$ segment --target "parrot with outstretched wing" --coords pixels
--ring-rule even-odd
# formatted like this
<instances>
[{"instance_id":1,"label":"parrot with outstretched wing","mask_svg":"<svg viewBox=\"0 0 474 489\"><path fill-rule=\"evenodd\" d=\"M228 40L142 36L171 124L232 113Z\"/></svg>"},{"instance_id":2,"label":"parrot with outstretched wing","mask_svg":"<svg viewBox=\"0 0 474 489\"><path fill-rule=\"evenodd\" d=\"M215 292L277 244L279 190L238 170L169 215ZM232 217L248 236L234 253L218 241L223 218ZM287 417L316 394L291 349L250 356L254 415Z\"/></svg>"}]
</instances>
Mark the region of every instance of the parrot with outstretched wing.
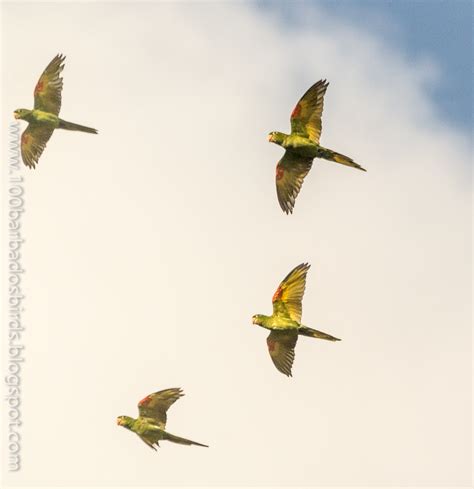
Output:
<instances>
[{"instance_id":1,"label":"parrot with outstretched wing","mask_svg":"<svg viewBox=\"0 0 474 489\"><path fill-rule=\"evenodd\" d=\"M65 59L64 55L56 55L43 72L34 89L34 110L18 109L14 111L14 118L28 121L28 125L21 137L21 153L24 164L31 169L35 167L55 129L62 129L97 134L97 130L92 128L66 121L58 117L61 107L63 80L61 76Z\"/></svg>"},{"instance_id":2,"label":"parrot with outstretched wing","mask_svg":"<svg viewBox=\"0 0 474 489\"><path fill-rule=\"evenodd\" d=\"M119 416L117 419L117 424L135 433L150 447L155 450L161 440L165 440L179 444L187 445L208 446L172 434L165 431L167 419L167 412L170 406L178 399L184 395L180 388L171 388L153 393L147 396L138 403L139 416L135 419L128 416Z\"/></svg>"},{"instance_id":3,"label":"parrot with outstretched wing","mask_svg":"<svg viewBox=\"0 0 474 489\"><path fill-rule=\"evenodd\" d=\"M275 366L279 371L288 376L292 376L292 367L295 355L294 349L299 335L333 341L340 341L339 339L323 332L301 325L302 309L302 300L305 290L307 270L311 267L306 262L294 268L283 280L278 287L272 298L273 312L271 316L257 314L252 317L253 323L271 331L267 339L268 351Z\"/></svg>"},{"instance_id":4,"label":"parrot with outstretched wing","mask_svg":"<svg viewBox=\"0 0 474 489\"><path fill-rule=\"evenodd\" d=\"M291 125L291 134L287 134L275 131L269 133L268 140L283 147L286 151L278 163L276 169L276 186L278 200L283 211L288 214L293 212L295 201L299 193L304 179L311 168L314 158L321 158L365 171L358 163L354 162L351 158L321 146L319 142L322 128L322 116L324 101L324 96L329 83L324 80L320 80L308 89L292 111L290 119Z\"/></svg>"}]
</instances>

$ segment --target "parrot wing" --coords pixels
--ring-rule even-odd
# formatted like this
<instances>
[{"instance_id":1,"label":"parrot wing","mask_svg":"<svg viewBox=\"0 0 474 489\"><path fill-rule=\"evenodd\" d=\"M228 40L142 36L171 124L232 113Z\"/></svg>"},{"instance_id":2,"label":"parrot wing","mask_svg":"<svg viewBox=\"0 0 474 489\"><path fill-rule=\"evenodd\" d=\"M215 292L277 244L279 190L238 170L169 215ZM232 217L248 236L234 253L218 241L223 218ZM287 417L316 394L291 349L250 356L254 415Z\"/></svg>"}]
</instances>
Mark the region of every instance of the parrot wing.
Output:
<instances>
[{"instance_id":1,"label":"parrot wing","mask_svg":"<svg viewBox=\"0 0 474 489\"><path fill-rule=\"evenodd\" d=\"M54 129L46 125L38 123L30 123L27 128L22 134L21 139L21 153L24 164L30 168L34 168L45 148L48 141L53 133Z\"/></svg>"},{"instance_id":2,"label":"parrot wing","mask_svg":"<svg viewBox=\"0 0 474 489\"><path fill-rule=\"evenodd\" d=\"M167 417L166 413L170 406L178 399L184 395L180 388L170 388L150 394L143 399L138 403L139 415L142 417L151 419L156 425L162 429L164 429L166 425Z\"/></svg>"},{"instance_id":3,"label":"parrot wing","mask_svg":"<svg viewBox=\"0 0 474 489\"><path fill-rule=\"evenodd\" d=\"M283 156L278 163L276 169L276 186L278 201L283 211L288 214L292 213L297 195L299 194L304 179L311 169L313 158L299 156L290 150L286 150Z\"/></svg>"},{"instance_id":4,"label":"parrot wing","mask_svg":"<svg viewBox=\"0 0 474 489\"><path fill-rule=\"evenodd\" d=\"M267 344L270 356L275 366L279 371L288 376L292 376L291 371L295 355L294 349L298 338L298 332L295 330L273 330L267 338Z\"/></svg>"},{"instance_id":5,"label":"parrot wing","mask_svg":"<svg viewBox=\"0 0 474 489\"><path fill-rule=\"evenodd\" d=\"M273 315L287 317L299 323L301 322L302 310L302 300L305 289L307 270L308 272L310 265L306 263L302 263L293 269L283 280L278 287L272 298L273 308Z\"/></svg>"},{"instance_id":6,"label":"parrot wing","mask_svg":"<svg viewBox=\"0 0 474 489\"><path fill-rule=\"evenodd\" d=\"M320 80L310 87L301 98L293 110L290 118L292 134L298 134L307 137L317 144L319 144L320 134L321 136L322 123L321 119L323 110L324 100L324 96L329 83L324 80Z\"/></svg>"},{"instance_id":7,"label":"parrot wing","mask_svg":"<svg viewBox=\"0 0 474 489\"><path fill-rule=\"evenodd\" d=\"M63 63L66 58L62 55L57 55L49 64L43 72L34 89L34 109L40 110L58 115L61 107L61 94L63 86L63 80L60 74L64 67Z\"/></svg>"},{"instance_id":8,"label":"parrot wing","mask_svg":"<svg viewBox=\"0 0 474 489\"><path fill-rule=\"evenodd\" d=\"M151 448L156 451L155 445L159 447L159 442L160 438L155 434L146 433L142 435L138 435L142 441L148 445Z\"/></svg>"}]
</instances>

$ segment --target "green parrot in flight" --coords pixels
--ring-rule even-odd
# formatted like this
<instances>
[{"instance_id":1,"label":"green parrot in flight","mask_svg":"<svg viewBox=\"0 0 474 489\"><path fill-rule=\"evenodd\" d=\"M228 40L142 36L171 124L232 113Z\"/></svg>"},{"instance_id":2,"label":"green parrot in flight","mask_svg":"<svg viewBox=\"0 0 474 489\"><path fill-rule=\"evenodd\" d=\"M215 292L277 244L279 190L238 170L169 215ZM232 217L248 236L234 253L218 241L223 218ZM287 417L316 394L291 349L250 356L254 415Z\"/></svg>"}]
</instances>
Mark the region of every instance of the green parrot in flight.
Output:
<instances>
[{"instance_id":1,"label":"green parrot in flight","mask_svg":"<svg viewBox=\"0 0 474 489\"><path fill-rule=\"evenodd\" d=\"M65 56L61 55L57 55L49 64L42 74L34 90L34 110L22 109L18 109L14 111L14 117L29 122L28 126L21 136L21 152L23 161L26 166L30 168L34 168L45 148L47 143L56 128L97 134L97 130L92 128L73 123L60 119L58 116L61 106L61 94L63 86L63 80L60 75L64 67Z\"/></svg>"},{"instance_id":2,"label":"green parrot in flight","mask_svg":"<svg viewBox=\"0 0 474 489\"><path fill-rule=\"evenodd\" d=\"M278 200L283 211L288 214L293 212L295 200L300 191L304 179L310 170L314 158L321 158L365 171L361 166L348 157L319 145L322 126L321 118L323 110L324 96L329 83L324 80L320 80L309 88L299 101L293 110L290 117L291 127L291 135L275 131L268 134L268 140L283 147L286 151L276 167L276 185Z\"/></svg>"},{"instance_id":3,"label":"green parrot in flight","mask_svg":"<svg viewBox=\"0 0 474 489\"><path fill-rule=\"evenodd\" d=\"M134 432L150 447L156 451L155 445L159 447L159 441L165 440L184 445L196 445L204 447L209 446L173 435L165 431L167 416L167 411L172 404L184 394L180 388L171 388L153 393L147 396L138 403L139 415L137 419L127 416L119 416L116 423Z\"/></svg>"},{"instance_id":4,"label":"green parrot in flight","mask_svg":"<svg viewBox=\"0 0 474 489\"><path fill-rule=\"evenodd\" d=\"M311 267L306 262L295 267L283 280L278 287L272 298L273 308L273 314L269 316L257 314L252 317L253 323L271 331L267 339L267 344L271 359L278 370L288 376L292 376L291 371L295 355L294 349L299 335L333 341L340 341L339 339L320 331L301 325L302 307L302 300L305 289L307 271Z\"/></svg>"}]
</instances>

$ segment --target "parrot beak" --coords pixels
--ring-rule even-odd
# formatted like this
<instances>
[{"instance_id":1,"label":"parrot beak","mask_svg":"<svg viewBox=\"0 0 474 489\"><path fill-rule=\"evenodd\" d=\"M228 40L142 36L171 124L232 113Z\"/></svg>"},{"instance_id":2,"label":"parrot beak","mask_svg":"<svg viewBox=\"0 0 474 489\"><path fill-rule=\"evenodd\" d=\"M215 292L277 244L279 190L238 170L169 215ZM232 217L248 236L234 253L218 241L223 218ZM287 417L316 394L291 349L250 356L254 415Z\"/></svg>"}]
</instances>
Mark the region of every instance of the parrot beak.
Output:
<instances>
[{"instance_id":1,"label":"parrot beak","mask_svg":"<svg viewBox=\"0 0 474 489\"><path fill-rule=\"evenodd\" d=\"M272 134L269 134L268 137L268 141L271 142L272 142Z\"/></svg>"},{"instance_id":2,"label":"parrot beak","mask_svg":"<svg viewBox=\"0 0 474 489\"><path fill-rule=\"evenodd\" d=\"M16 112L14 112L14 118L17 119L19 118L19 114Z\"/></svg>"}]
</instances>

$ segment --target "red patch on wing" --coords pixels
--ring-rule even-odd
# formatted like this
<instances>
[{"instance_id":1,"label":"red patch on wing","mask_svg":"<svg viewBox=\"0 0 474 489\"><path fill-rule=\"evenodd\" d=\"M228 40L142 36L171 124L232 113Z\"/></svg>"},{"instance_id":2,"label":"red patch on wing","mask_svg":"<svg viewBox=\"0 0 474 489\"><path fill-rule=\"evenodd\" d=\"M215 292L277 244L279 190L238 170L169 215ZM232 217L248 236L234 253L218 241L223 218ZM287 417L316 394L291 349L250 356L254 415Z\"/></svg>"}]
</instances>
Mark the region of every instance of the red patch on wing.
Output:
<instances>
[{"instance_id":1,"label":"red patch on wing","mask_svg":"<svg viewBox=\"0 0 474 489\"><path fill-rule=\"evenodd\" d=\"M276 179L279 180L283 177L284 173L284 169L281 166L277 165L276 170Z\"/></svg>"},{"instance_id":2,"label":"red patch on wing","mask_svg":"<svg viewBox=\"0 0 474 489\"><path fill-rule=\"evenodd\" d=\"M43 90L44 86L43 82L41 81L39 81L36 86L34 91L34 95L36 95Z\"/></svg>"},{"instance_id":3,"label":"red patch on wing","mask_svg":"<svg viewBox=\"0 0 474 489\"><path fill-rule=\"evenodd\" d=\"M276 344L275 341L269 340L268 339L267 345L268 343L268 348L270 352L273 352L275 349Z\"/></svg>"},{"instance_id":4,"label":"red patch on wing","mask_svg":"<svg viewBox=\"0 0 474 489\"><path fill-rule=\"evenodd\" d=\"M291 114L291 118L295 118L299 116L301 112L301 105L298 103L293 110Z\"/></svg>"},{"instance_id":5,"label":"red patch on wing","mask_svg":"<svg viewBox=\"0 0 474 489\"><path fill-rule=\"evenodd\" d=\"M23 133L21 137L21 142L24 144L28 144L29 140L29 135L28 135L24 133Z\"/></svg>"},{"instance_id":6,"label":"red patch on wing","mask_svg":"<svg viewBox=\"0 0 474 489\"><path fill-rule=\"evenodd\" d=\"M272 298L272 302L274 302L280 299L282 295L283 291L281 287L278 287L278 288L274 294Z\"/></svg>"},{"instance_id":7,"label":"red patch on wing","mask_svg":"<svg viewBox=\"0 0 474 489\"><path fill-rule=\"evenodd\" d=\"M140 401L139 404L141 406L146 404L151 400L151 396L149 395L147 396Z\"/></svg>"}]
</instances>

